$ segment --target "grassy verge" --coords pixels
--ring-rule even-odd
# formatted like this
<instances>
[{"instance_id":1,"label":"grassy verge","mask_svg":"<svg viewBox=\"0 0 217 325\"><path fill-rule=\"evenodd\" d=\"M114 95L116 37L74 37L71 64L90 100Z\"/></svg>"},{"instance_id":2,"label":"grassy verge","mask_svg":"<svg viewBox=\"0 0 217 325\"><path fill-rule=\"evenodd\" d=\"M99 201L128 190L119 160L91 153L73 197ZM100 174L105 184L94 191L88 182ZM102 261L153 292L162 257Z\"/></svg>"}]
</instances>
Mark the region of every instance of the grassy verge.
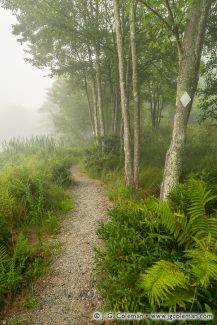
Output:
<instances>
[{"instance_id":1,"label":"grassy verge","mask_svg":"<svg viewBox=\"0 0 217 325\"><path fill-rule=\"evenodd\" d=\"M70 171L71 165L76 162L75 155L75 151L65 145L56 144L53 139L47 138L33 138L35 139L22 141L16 140L4 145L0 157L0 305L4 306L6 301L8 303L12 301L14 296L19 294L25 288L31 284L33 280L42 275L45 271L52 254L58 251L60 244L49 241L50 236L58 231L61 216L67 211L73 208L72 198L67 193L66 189L72 182ZM30 306L35 304L33 297L29 297L25 303Z\"/></svg>"}]
</instances>

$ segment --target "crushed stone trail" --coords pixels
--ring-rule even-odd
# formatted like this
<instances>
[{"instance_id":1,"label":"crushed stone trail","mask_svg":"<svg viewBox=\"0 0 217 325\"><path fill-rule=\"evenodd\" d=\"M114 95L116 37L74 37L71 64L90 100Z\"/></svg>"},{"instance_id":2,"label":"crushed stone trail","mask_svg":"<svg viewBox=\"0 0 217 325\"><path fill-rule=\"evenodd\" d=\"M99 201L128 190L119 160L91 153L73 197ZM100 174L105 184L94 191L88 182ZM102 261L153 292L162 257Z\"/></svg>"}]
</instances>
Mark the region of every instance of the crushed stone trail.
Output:
<instances>
[{"instance_id":1,"label":"crushed stone trail","mask_svg":"<svg viewBox=\"0 0 217 325\"><path fill-rule=\"evenodd\" d=\"M14 319L19 319L28 316L32 318L25 324L38 325L86 325L96 323L91 319L93 311L100 310L101 302L100 295L96 288L96 270L95 268L93 246L99 242L96 233L98 222L107 218L107 209L111 207L111 203L106 196L105 190L98 180L94 180L85 175L80 172L77 166L72 169L72 174L76 184L72 188L72 193L75 203L75 210L67 214L63 221L60 233L55 237L59 240L63 242L63 249L60 255L55 258L51 264L49 273L41 282L41 288L37 289L37 297L39 301L39 305L34 308L15 315Z\"/></svg>"}]
</instances>

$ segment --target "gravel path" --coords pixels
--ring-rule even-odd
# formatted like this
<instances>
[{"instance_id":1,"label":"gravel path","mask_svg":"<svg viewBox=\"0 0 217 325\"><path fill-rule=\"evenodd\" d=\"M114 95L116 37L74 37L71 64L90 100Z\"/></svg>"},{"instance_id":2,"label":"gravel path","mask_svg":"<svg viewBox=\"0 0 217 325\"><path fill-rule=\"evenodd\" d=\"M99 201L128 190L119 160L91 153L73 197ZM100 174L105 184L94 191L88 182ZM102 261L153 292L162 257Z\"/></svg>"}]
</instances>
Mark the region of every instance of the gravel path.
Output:
<instances>
[{"instance_id":1,"label":"gravel path","mask_svg":"<svg viewBox=\"0 0 217 325\"><path fill-rule=\"evenodd\" d=\"M76 183L73 187L72 191L76 206L74 211L67 214L63 221L61 230L56 239L63 241L63 251L51 264L49 273L42 282L41 288L38 289L37 296L39 300L39 306L27 311L18 314L12 319L22 319L30 315L31 319L24 324L39 325L83 325L94 324L95 322L91 320L93 312L100 309L101 303L101 298L95 287L96 279L95 269L93 257L94 255L92 248L98 241L96 234L97 225L99 220L105 220L107 208L111 207L111 204L106 197L104 188L99 181L90 178L80 173L78 166L73 169L73 177Z\"/></svg>"}]
</instances>

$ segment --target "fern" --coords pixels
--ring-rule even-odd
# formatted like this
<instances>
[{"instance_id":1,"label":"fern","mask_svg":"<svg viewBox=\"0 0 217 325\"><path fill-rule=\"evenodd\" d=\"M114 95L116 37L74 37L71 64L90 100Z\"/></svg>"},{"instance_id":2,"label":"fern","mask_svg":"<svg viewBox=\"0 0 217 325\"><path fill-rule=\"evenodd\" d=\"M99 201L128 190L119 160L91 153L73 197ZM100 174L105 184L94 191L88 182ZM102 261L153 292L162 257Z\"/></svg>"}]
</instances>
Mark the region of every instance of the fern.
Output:
<instances>
[{"instance_id":1,"label":"fern","mask_svg":"<svg viewBox=\"0 0 217 325\"><path fill-rule=\"evenodd\" d=\"M210 283L210 282L214 280L217 281L217 257L216 253L213 252L208 250L208 248L204 248L204 250L198 249L190 250L186 251L186 252L185 256L190 259L190 264L192 273L196 279L196 284L198 284L206 288Z\"/></svg>"},{"instance_id":2,"label":"fern","mask_svg":"<svg viewBox=\"0 0 217 325\"><path fill-rule=\"evenodd\" d=\"M156 200L148 201L148 207L153 215L158 217L159 222L169 233L168 239L173 236L179 246L184 246L182 258L184 262L180 267L179 263L174 263L161 260L157 262L142 275L141 285L148 297L151 305L169 306L170 310L176 310L177 306L185 308L187 303L198 303L198 296L192 292L192 288L206 288L212 283L217 280L217 256L216 252L217 248L217 219L214 214L210 217L206 212L206 207L208 203L217 198L217 196L212 194L206 187L204 183L200 181L191 180L188 185L188 189L191 194L191 200L186 213L174 213L171 209L169 203L163 203ZM149 238L158 238L159 234L149 234Z\"/></svg>"},{"instance_id":3,"label":"fern","mask_svg":"<svg viewBox=\"0 0 217 325\"><path fill-rule=\"evenodd\" d=\"M20 233L17 239L13 255L10 262L10 268L7 275L7 287L13 292L18 292L24 280L23 273L24 267L25 269L26 262L30 255L30 250L28 245L27 240L24 235Z\"/></svg>"},{"instance_id":4,"label":"fern","mask_svg":"<svg viewBox=\"0 0 217 325\"><path fill-rule=\"evenodd\" d=\"M7 253L6 248L2 245L0 245L0 296L5 292L6 288L7 275L7 271L9 267L10 259L9 255Z\"/></svg>"},{"instance_id":5,"label":"fern","mask_svg":"<svg viewBox=\"0 0 217 325\"><path fill-rule=\"evenodd\" d=\"M195 238L203 240L207 235L207 229L211 232L213 240L217 241L217 218L213 217L206 216L206 207L207 203L217 198L217 196L212 194L210 190L207 190L205 184L200 181L192 180L189 182L188 189L191 194L191 201L190 206L188 209L188 214L186 215L178 213L174 213L171 211L169 203L164 203L155 201L150 207L158 216L162 224L174 237L179 245L185 245L185 249L195 246Z\"/></svg>"},{"instance_id":6,"label":"fern","mask_svg":"<svg viewBox=\"0 0 217 325\"><path fill-rule=\"evenodd\" d=\"M148 295L151 305L157 304L160 306L162 302L168 299L169 295L174 294L177 288L182 288L187 289L187 281L185 276L181 269L177 267L174 263L169 262L167 261L161 260L157 262L151 267L147 270L145 275L141 275L141 279L140 285Z\"/></svg>"},{"instance_id":7,"label":"fern","mask_svg":"<svg viewBox=\"0 0 217 325\"><path fill-rule=\"evenodd\" d=\"M188 210L190 217L194 220L198 219L203 218L206 216L206 207L207 203L217 198L217 196L216 195L212 195L211 190L207 190L205 184L201 181L191 180L189 183L189 190L191 194L191 204Z\"/></svg>"},{"instance_id":8,"label":"fern","mask_svg":"<svg viewBox=\"0 0 217 325\"><path fill-rule=\"evenodd\" d=\"M192 291L181 288L176 288L175 293L169 294L167 296L165 302L160 305L167 307L169 306L169 311L172 312L170 311L176 312L177 310L177 306L182 309L186 310L186 304L188 303L192 304L196 302L196 298L194 296L194 292Z\"/></svg>"},{"instance_id":9,"label":"fern","mask_svg":"<svg viewBox=\"0 0 217 325\"><path fill-rule=\"evenodd\" d=\"M7 264L9 259L9 257L5 247L4 246L0 244L0 272L5 269L5 264Z\"/></svg>"},{"instance_id":10,"label":"fern","mask_svg":"<svg viewBox=\"0 0 217 325\"><path fill-rule=\"evenodd\" d=\"M156 210L160 216L161 220L161 223L171 232L169 233L173 233L175 232L177 223L176 220L175 216L171 210L168 203L164 202L157 203L159 204L156 204Z\"/></svg>"}]
</instances>

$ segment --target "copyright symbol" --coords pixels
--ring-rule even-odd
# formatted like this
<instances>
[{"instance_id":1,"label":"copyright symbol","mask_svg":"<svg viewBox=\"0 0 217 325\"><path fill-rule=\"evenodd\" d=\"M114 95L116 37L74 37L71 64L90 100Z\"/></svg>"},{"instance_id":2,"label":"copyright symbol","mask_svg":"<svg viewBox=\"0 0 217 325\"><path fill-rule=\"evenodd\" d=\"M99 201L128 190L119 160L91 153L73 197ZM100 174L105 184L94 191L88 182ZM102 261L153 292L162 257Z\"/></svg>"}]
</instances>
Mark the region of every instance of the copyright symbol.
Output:
<instances>
[{"instance_id":1,"label":"copyright symbol","mask_svg":"<svg viewBox=\"0 0 217 325\"><path fill-rule=\"evenodd\" d=\"M98 312L94 312L93 315L93 319L96 320L102 320L103 319L102 314L103 313Z\"/></svg>"}]
</instances>

